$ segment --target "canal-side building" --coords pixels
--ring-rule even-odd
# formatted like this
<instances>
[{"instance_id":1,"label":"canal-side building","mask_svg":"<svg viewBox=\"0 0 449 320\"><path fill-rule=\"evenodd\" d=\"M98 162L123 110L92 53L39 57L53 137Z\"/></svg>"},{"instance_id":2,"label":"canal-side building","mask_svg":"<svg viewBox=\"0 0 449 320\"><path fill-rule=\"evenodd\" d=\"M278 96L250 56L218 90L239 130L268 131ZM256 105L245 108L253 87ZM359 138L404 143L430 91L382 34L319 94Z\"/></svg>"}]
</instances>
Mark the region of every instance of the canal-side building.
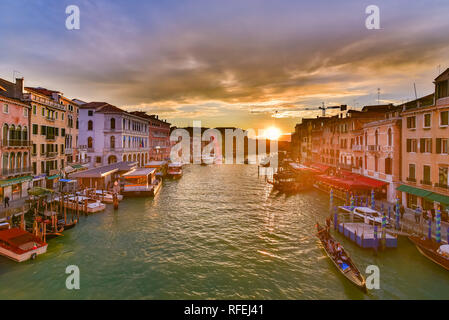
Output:
<instances>
[{"instance_id":1,"label":"canal-side building","mask_svg":"<svg viewBox=\"0 0 449 320\"><path fill-rule=\"evenodd\" d=\"M31 104L31 139L32 143L31 154L31 163L33 171L33 185L42 187L53 188L66 164L65 147L66 113L66 106L60 102L59 97L63 94L59 92L40 87L25 87L25 99Z\"/></svg>"},{"instance_id":2,"label":"canal-side building","mask_svg":"<svg viewBox=\"0 0 449 320\"><path fill-rule=\"evenodd\" d=\"M365 176L384 182L386 187L380 192L385 192L385 197L388 202L394 203L396 198L397 193L396 189L401 181L401 134L402 120L400 114L402 107L393 107L385 113L385 118L383 119L369 122L363 125L362 134L356 138L357 145L353 145L353 149L359 150L359 157L356 156L356 162L360 164L352 172L357 172Z\"/></svg>"},{"instance_id":3,"label":"canal-side building","mask_svg":"<svg viewBox=\"0 0 449 320\"><path fill-rule=\"evenodd\" d=\"M149 161L149 127L147 119L128 112L105 102L90 102L79 106L79 139L78 143L81 149L86 149L87 162L90 163L91 167L96 167L121 161L137 161L141 167Z\"/></svg>"},{"instance_id":4,"label":"canal-side building","mask_svg":"<svg viewBox=\"0 0 449 320\"><path fill-rule=\"evenodd\" d=\"M449 154L449 68L435 79L435 93L431 96L424 97L426 101L417 100L413 106L405 106L402 115L402 184L398 189L401 193L402 203L405 207L413 209L418 205L425 209L433 209L437 203L443 207L443 211L449 208L449 183L448 178Z\"/></svg>"},{"instance_id":5,"label":"canal-side building","mask_svg":"<svg viewBox=\"0 0 449 320\"><path fill-rule=\"evenodd\" d=\"M29 136L30 118L30 105L24 101L23 92L23 78L17 78L14 83L0 78L0 124L2 125L0 155L1 159L0 184L0 198L2 202L5 197L14 200L24 198L28 196L27 190L29 189L32 179L32 170L30 166L30 151L31 145Z\"/></svg>"},{"instance_id":6,"label":"canal-side building","mask_svg":"<svg viewBox=\"0 0 449 320\"><path fill-rule=\"evenodd\" d=\"M65 106L66 110L65 123L65 128L62 129L62 135L65 139L64 146L64 153L66 157L66 166L70 165L79 164L80 160L78 148L78 138L79 122L78 118L79 112L79 106L77 102L61 95L60 94L59 99L60 103Z\"/></svg>"}]
</instances>

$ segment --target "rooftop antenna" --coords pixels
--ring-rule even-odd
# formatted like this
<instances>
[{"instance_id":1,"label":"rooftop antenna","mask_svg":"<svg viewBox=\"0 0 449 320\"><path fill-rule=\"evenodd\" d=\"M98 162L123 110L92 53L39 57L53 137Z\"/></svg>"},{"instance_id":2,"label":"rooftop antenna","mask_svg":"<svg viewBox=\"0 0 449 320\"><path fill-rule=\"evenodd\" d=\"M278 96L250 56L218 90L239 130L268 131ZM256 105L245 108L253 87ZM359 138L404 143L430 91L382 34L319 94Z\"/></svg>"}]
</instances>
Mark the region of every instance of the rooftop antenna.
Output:
<instances>
[{"instance_id":1,"label":"rooftop antenna","mask_svg":"<svg viewBox=\"0 0 449 320\"><path fill-rule=\"evenodd\" d=\"M417 96L416 83L414 83L414 88L415 98L417 101L418 97Z\"/></svg>"},{"instance_id":2,"label":"rooftop antenna","mask_svg":"<svg viewBox=\"0 0 449 320\"><path fill-rule=\"evenodd\" d=\"M380 102L380 88L377 88L377 103L379 106Z\"/></svg>"}]
</instances>

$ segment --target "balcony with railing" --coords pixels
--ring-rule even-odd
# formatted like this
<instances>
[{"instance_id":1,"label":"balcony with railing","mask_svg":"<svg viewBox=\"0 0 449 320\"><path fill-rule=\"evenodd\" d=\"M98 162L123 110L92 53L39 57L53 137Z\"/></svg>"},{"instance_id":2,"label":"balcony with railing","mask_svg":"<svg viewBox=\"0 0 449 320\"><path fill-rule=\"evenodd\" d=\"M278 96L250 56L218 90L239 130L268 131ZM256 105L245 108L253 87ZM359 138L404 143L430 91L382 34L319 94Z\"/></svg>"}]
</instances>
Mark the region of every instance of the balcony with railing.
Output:
<instances>
[{"instance_id":1,"label":"balcony with railing","mask_svg":"<svg viewBox=\"0 0 449 320\"><path fill-rule=\"evenodd\" d=\"M370 152L379 152L380 150L380 145L367 145L366 148L367 151Z\"/></svg>"},{"instance_id":2,"label":"balcony with railing","mask_svg":"<svg viewBox=\"0 0 449 320\"><path fill-rule=\"evenodd\" d=\"M420 180L420 183L423 185L432 186L432 182L428 180Z\"/></svg>"},{"instance_id":3,"label":"balcony with railing","mask_svg":"<svg viewBox=\"0 0 449 320\"><path fill-rule=\"evenodd\" d=\"M47 152L43 155L47 158L53 158L57 156L58 154L59 153L54 151L50 151L48 152Z\"/></svg>"},{"instance_id":4,"label":"balcony with railing","mask_svg":"<svg viewBox=\"0 0 449 320\"><path fill-rule=\"evenodd\" d=\"M33 171L32 167L24 167L20 168L11 168L13 169L7 168L3 168L1 172L2 172L2 176L7 177L9 177L19 175L32 173Z\"/></svg>"},{"instance_id":5,"label":"balcony with railing","mask_svg":"<svg viewBox=\"0 0 449 320\"><path fill-rule=\"evenodd\" d=\"M352 151L363 151L363 146L361 145L352 145Z\"/></svg>"},{"instance_id":6,"label":"balcony with railing","mask_svg":"<svg viewBox=\"0 0 449 320\"><path fill-rule=\"evenodd\" d=\"M2 146L5 147L28 147L32 145L32 142L27 140L13 139L7 139L9 140L4 139L3 141L2 139Z\"/></svg>"}]
</instances>

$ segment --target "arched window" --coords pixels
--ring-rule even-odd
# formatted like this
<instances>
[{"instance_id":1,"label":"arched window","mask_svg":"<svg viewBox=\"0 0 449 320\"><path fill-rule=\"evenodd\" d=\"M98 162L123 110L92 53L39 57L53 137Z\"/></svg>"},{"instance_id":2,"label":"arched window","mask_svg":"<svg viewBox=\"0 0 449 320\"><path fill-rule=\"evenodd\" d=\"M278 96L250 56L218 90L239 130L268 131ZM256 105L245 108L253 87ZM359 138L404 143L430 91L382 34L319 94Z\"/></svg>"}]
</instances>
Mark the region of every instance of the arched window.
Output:
<instances>
[{"instance_id":1,"label":"arched window","mask_svg":"<svg viewBox=\"0 0 449 320\"><path fill-rule=\"evenodd\" d=\"M22 139L23 141L27 141L28 139L28 133L26 125L24 128L23 126L22 135Z\"/></svg>"},{"instance_id":2,"label":"arched window","mask_svg":"<svg viewBox=\"0 0 449 320\"><path fill-rule=\"evenodd\" d=\"M8 153L3 153L3 155L2 166L3 170L8 169L9 165L8 167Z\"/></svg>"},{"instance_id":3,"label":"arched window","mask_svg":"<svg viewBox=\"0 0 449 320\"><path fill-rule=\"evenodd\" d=\"M131 158L131 154L129 154L128 157L128 161L129 161L133 160Z\"/></svg>"},{"instance_id":4,"label":"arched window","mask_svg":"<svg viewBox=\"0 0 449 320\"><path fill-rule=\"evenodd\" d=\"M20 152L17 154L16 161L16 168L18 169L22 168L22 155Z\"/></svg>"},{"instance_id":5,"label":"arched window","mask_svg":"<svg viewBox=\"0 0 449 320\"><path fill-rule=\"evenodd\" d=\"M10 170L15 168L15 154L13 153L10 154L9 168Z\"/></svg>"},{"instance_id":6,"label":"arched window","mask_svg":"<svg viewBox=\"0 0 449 320\"><path fill-rule=\"evenodd\" d=\"M88 130L91 130L89 131L93 130L93 122L94 121L90 120L88 122Z\"/></svg>"},{"instance_id":7,"label":"arched window","mask_svg":"<svg viewBox=\"0 0 449 320\"><path fill-rule=\"evenodd\" d=\"M111 149L115 149L115 136L111 136L110 139L110 147Z\"/></svg>"},{"instance_id":8,"label":"arched window","mask_svg":"<svg viewBox=\"0 0 449 320\"><path fill-rule=\"evenodd\" d=\"M111 129L115 129L115 118L111 118L110 123L110 127Z\"/></svg>"},{"instance_id":9,"label":"arched window","mask_svg":"<svg viewBox=\"0 0 449 320\"><path fill-rule=\"evenodd\" d=\"M92 137L88 137L87 141L88 147L89 148L93 148L93 139Z\"/></svg>"},{"instance_id":10,"label":"arched window","mask_svg":"<svg viewBox=\"0 0 449 320\"><path fill-rule=\"evenodd\" d=\"M392 146L392 131L390 127L388 130L388 146Z\"/></svg>"},{"instance_id":11,"label":"arched window","mask_svg":"<svg viewBox=\"0 0 449 320\"><path fill-rule=\"evenodd\" d=\"M2 140L3 138L4 143L6 143L8 139L8 133L9 129L7 124L4 124L3 129Z\"/></svg>"},{"instance_id":12,"label":"arched window","mask_svg":"<svg viewBox=\"0 0 449 320\"><path fill-rule=\"evenodd\" d=\"M11 125L9 129L9 140L14 140L15 138L15 126L13 125Z\"/></svg>"},{"instance_id":13,"label":"arched window","mask_svg":"<svg viewBox=\"0 0 449 320\"><path fill-rule=\"evenodd\" d=\"M26 168L28 167L28 154L26 151L23 155L23 167Z\"/></svg>"},{"instance_id":14,"label":"arched window","mask_svg":"<svg viewBox=\"0 0 449 320\"><path fill-rule=\"evenodd\" d=\"M15 139L17 140L21 140L22 136L22 131L21 133L22 129L20 125L16 127Z\"/></svg>"},{"instance_id":15,"label":"arched window","mask_svg":"<svg viewBox=\"0 0 449 320\"><path fill-rule=\"evenodd\" d=\"M123 155L123 160L125 163L127 159L126 155Z\"/></svg>"},{"instance_id":16,"label":"arched window","mask_svg":"<svg viewBox=\"0 0 449 320\"><path fill-rule=\"evenodd\" d=\"M375 133L375 145L378 145L378 130L376 130Z\"/></svg>"}]
</instances>

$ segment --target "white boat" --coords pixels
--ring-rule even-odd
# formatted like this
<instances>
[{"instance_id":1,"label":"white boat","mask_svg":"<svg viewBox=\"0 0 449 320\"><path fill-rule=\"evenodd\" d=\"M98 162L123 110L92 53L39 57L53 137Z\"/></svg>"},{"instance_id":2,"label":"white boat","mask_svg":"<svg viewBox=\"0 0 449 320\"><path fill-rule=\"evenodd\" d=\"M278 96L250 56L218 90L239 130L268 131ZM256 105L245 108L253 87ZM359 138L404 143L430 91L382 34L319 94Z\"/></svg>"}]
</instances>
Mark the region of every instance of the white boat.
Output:
<instances>
[{"instance_id":1,"label":"white boat","mask_svg":"<svg viewBox=\"0 0 449 320\"><path fill-rule=\"evenodd\" d=\"M48 244L44 242L39 239L33 234L21 229L17 228L12 228L8 229L0 230L0 254L10 259L18 262L22 262L30 259L34 260L37 256L46 252Z\"/></svg>"},{"instance_id":2,"label":"white boat","mask_svg":"<svg viewBox=\"0 0 449 320\"><path fill-rule=\"evenodd\" d=\"M162 181L156 178L156 168L139 168L130 171L122 176L124 181L123 190L123 194L126 196L133 196L137 197L144 196L155 196L160 189L162 185Z\"/></svg>"},{"instance_id":3,"label":"white boat","mask_svg":"<svg viewBox=\"0 0 449 320\"><path fill-rule=\"evenodd\" d=\"M182 171L182 167L183 167L182 163L177 162L175 163L170 163L168 166L168 175L173 178L176 179L181 177L183 173Z\"/></svg>"},{"instance_id":4,"label":"white boat","mask_svg":"<svg viewBox=\"0 0 449 320\"><path fill-rule=\"evenodd\" d=\"M79 194L81 195L90 197L96 200L99 200L104 203L108 203L112 204L114 200L114 193L110 191L105 190L87 189L86 188L85 192ZM123 199L123 195L119 194L117 194L117 199L120 201L124 200Z\"/></svg>"},{"instance_id":5,"label":"white boat","mask_svg":"<svg viewBox=\"0 0 449 320\"><path fill-rule=\"evenodd\" d=\"M94 213L99 212L105 210L106 207L107 206L100 201L81 195L76 195L78 196L66 197L64 199L63 205L67 208L72 210L76 210L77 208L81 211L88 213ZM59 197L55 197L54 201L59 202L60 201Z\"/></svg>"},{"instance_id":6,"label":"white boat","mask_svg":"<svg viewBox=\"0 0 449 320\"><path fill-rule=\"evenodd\" d=\"M357 206L351 211L350 207L348 206L340 206L339 209L344 212L348 213L353 214L353 215L363 219L365 223L369 224L369 222L373 222L373 221L378 224L382 224L382 213L379 212L368 207L361 207ZM388 221L387 219L387 223L388 225Z\"/></svg>"}]
</instances>

